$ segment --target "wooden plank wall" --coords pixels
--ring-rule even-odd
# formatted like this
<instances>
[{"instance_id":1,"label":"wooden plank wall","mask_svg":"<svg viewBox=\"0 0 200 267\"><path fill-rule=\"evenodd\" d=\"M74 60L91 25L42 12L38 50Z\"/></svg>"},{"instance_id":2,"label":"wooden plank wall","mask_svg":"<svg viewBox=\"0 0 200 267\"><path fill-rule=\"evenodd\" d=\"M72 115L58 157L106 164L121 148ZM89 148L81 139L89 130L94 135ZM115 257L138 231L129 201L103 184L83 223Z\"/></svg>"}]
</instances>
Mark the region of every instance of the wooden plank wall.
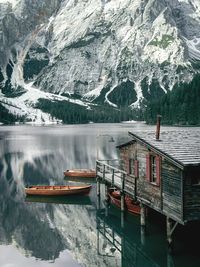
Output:
<instances>
[{"instance_id":1,"label":"wooden plank wall","mask_svg":"<svg viewBox=\"0 0 200 267\"><path fill-rule=\"evenodd\" d=\"M137 197L143 201L148 206L176 220L181 221L183 218L182 213L183 209L182 196L182 170L162 158L161 181L160 186L158 186L149 182L146 176L146 156L150 151L145 146L135 143L120 149L120 154L121 158L124 162L124 170L126 171L128 170L129 158L134 157L139 161L139 177L137 180Z\"/></svg>"},{"instance_id":2,"label":"wooden plank wall","mask_svg":"<svg viewBox=\"0 0 200 267\"><path fill-rule=\"evenodd\" d=\"M193 185L192 183L192 179L195 177L199 178L200 174L200 167L196 167L191 168L191 167L186 170L186 171L184 179L185 180L184 189L184 218L186 221L199 220L200 218L200 184L198 185Z\"/></svg>"},{"instance_id":3,"label":"wooden plank wall","mask_svg":"<svg viewBox=\"0 0 200 267\"><path fill-rule=\"evenodd\" d=\"M161 208L161 204L160 189L157 185L150 183L146 175L146 156L150 151L145 147L139 144L136 145L137 155L137 159L139 162L139 176L137 186L137 193L138 197L144 200L148 203L150 203L147 205L157 210L160 210Z\"/></svg>"},{"instance_id":4,"label":"wooden plank wall","mask_svg":"<svg viewBox=\"0 0 200 267\"><path fill-rule=\"evenodd\" d=\"M163 205L162 209L164 214L168 215L173 218L179 221L182 221L182 204L183 206L182 199L182 172L179 168L175 166L163 159L162 164L161 180L162 186L162 193Z\"/></svg>"},{"instance_id":5,"label":"wooden plank wall","mask_svg":"<svg viewBox=\"0 0 200 267\"><path fill-rule=\"evenodd\" d=\"M128 146L124 147L123 146L120 150L120 160L121 158L123 162L122 169L128 173L129 173L129 159L137 157L136 156L136 145L138 144L134 143Z\"/></svg>"},{"instance_id":6,"label":"wooden plank wall","mask_svg":"<svg viewBox=\"0 0 200 267\"><path fill-rule=\"evenodd\" d=\"M121 158L124 162L124 170L127 171L129 170L129 159L132 158L137 159L139 162L139 177L137 180L137 197L141 198L150 204L148 204L148 205L157 210L161 209L160 187L157 186L152 184L147 180L146 173L146 156L149 152L147 148L137 143L135 143L128 146L120 148L120 156Z\"/></svg>"}]
</instances>

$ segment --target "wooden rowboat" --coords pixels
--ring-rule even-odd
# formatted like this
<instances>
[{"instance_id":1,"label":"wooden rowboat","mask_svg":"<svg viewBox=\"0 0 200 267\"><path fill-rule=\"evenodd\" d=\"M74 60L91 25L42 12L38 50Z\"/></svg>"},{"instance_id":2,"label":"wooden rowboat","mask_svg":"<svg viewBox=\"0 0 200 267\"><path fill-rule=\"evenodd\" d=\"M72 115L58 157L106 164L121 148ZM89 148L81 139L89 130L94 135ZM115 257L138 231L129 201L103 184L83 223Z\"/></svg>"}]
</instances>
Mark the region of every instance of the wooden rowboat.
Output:
<instances>
[{"instance_id":1,"label":"wooden rowboat","mask_svg":"<svg viewBox=\"0 0 200 267\"><path fill-rule=\"evenodd\" d=\"M65 176L68 177L73 177L88 178L95 178L96 176L96 171L92 169L72 169L70 170L66 170L64 173Z\"/></svg>"},{"instance_id":2,"label":"wooden rowboat","mask_svg":"<svg viewBox=\"0 0 200 267\"><path fill-rule=\"evenodd\" d=\"M57 186L31 186L27 188L25 188L25 193L28 195L33 195L52 196L58 196L73 195L77 194L78 195L86 195L89 193L92 186L90 185L84 186L86 185L80 186L71 186L61 185Z\"/></svg>"},{"instance_id":3,"label":"wooden rowboat","mask_svg":"<svg viewBox=\"0 0 200 267\"><path fill-rule=\"evenodd\" d=\"M133 199L126 195L125 198L125 207L128 211L129 212L133 214L140 214L140 208L139 204L134 201ZM110 193L109 191L109 195L108 193L111 203L113 204L119 208L121 207L121 200L120 191L111 191Z\"/></svg>"}]
</instances>

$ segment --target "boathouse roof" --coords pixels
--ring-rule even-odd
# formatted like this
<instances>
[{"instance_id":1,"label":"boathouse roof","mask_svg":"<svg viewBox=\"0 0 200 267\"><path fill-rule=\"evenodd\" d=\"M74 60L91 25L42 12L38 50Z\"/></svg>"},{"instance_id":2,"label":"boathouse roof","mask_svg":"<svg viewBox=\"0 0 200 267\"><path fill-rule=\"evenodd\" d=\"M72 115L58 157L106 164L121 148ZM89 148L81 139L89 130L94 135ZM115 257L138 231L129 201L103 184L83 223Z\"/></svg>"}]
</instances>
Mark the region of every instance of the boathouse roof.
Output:
<instances>
[{"instance_id":1,"label":"boathouse roof","mask_svg":"<svg viewBox=\"0 0 200 267\"><path fill-rule=\"evenodd\" d=\"M155 131L145 131L137 132L137 134L129 131L129 135L132 139L132 140L122 145L118 146L120 148L131 144L136 141L144 145L151 150L163 156L172 162L180 167L191 166L200 166L200 127L191 128L181 128L178 130L173 130L161 131L160 139L156 141Z\"/></svg>"}]
</instances>

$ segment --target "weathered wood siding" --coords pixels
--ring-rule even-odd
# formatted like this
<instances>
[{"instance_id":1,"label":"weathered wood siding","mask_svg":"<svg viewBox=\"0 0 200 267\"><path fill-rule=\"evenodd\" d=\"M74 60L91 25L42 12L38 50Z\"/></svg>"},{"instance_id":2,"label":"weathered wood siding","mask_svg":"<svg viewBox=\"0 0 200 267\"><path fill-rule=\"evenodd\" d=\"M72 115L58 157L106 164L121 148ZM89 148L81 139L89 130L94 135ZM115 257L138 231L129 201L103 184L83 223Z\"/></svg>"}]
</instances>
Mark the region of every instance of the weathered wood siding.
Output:
<instances>
[{"instance_id":1,"label":"weathered wood siding","mask_svg":"<svg viewBox=\"0 0 200 267\"><path fill-rule=\"evenodd\" d=\"M122 169L128 173L129 173L129 159L134 158L136 158L136 145L138 144L134 143L128 146L124 147L123 146L120 150L120 159L122 159Z\"/></svg>"},{"instance_id":2,"label":"weathered wood siding","mask_svg":"<svg viewBox=\"0 0 200 267\"><path fill-rule=\"evenodd\" d=\"M188 168L185 173L184 182L184 220L189 221L196 220L200 220L200 184L198 185L192 185L192 179L195 177L199 177L200 173L200 167L195 167L191 168Z\"/></svg>"},{"instance_id":3,"label":"weathered wood siding","mask_svg":"<svg viewBox=\"0 0 200 267\"><path fill-rule=\"evenodd\" d=\"M179 221L182 221L182 211L183 207L182 190L182 170L181 170L164 159L162 161L161 181L162 193L162 209L164 214L170 217Z\"/></svg>"},{"instance_id":4,"label":"weathered wood siding","mask_svg":"<svg viewBox=\"0 0 200 267\"><path fill-rule=\"evenodd\" d=\"M137 195L145 204L145 201L147 205L159 211L161 208L161 199L160 195L161 195L160 191L160 187L157 186L157 185L150 183L146 174L146 155L148 155L150 151L145 147L139 144L137 144L137 158L139 162L139 176L137 186Z\"/></svg>"},{"instance_id":5,"label":"weathered wood siding","mask_svg":"<svg viewBox=\"0 0 200 267\"><path fill-rule=\"evenodd\" d=\"M146 176L146 156L149 152L149 150L145 147L137 143L135 143L125 147L120 148L120 154L121 158L124 162L124 169L125 171L129 170L129 159L132 158L137 159L139 163L139 176L137 180L137 197L141 199L145 203L149 206L159 211L161 208L161 197L160 187L156 186L156 185L149 182Z\"/></svg>"},{"instance_id":6,"label":"weathered wood siding","mask_svg":"<svg viewBox=\"0 0 200 267\"><path fill-rule=\"evenodd\" d=\"M136 194L138 198L148 206L182 223L183 216L182 177L182 170L172 164L166 160L162 156L161 169L161 177L160 186L152 183L148 180L146 172L146 157L151 151L144 146L138 143L134 143L120 149L120 154L121 158L124 162L123 167L125 171L129 171L129 159L134 158L138 160L139 164L139 175L136 186L137 190Z\"/></svg>"}]
</instances>

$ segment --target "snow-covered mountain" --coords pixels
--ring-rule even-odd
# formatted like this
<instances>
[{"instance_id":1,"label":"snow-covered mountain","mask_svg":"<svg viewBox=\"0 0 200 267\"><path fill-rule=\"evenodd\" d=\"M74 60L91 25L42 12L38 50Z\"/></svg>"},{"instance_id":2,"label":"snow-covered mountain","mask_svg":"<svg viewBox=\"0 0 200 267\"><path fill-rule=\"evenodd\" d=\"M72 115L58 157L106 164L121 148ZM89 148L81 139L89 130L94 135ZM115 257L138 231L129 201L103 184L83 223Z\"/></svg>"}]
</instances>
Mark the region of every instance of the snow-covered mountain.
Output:
<instances>
[{"instance_id":1,"label":"snow-covered mountain","mask_svg":"<svg viewBox=\"0 0 200 267\"><path fill-rule=\"evenodd\" d=\"M172 89L177 82L190 82L196 71L194 63L200 59L200 0L194 0L48 0L16 0L10 1L0 0L0 79L2 91L0 101L13 112L25 114L31 119L38 120L42 115L42 120L47 120L48 115L33 107L39 98L46 98L60 101L65 100L76 101L71 95L79 96L79 104L89 107L88 101L92 102L99 97L112 106L117 107L116 95L118 90L129 90L133 98L129 100L130 107L139 107L142 100L147 94L151 96L155 86L164 93ZM7 92L11 90L21 92L14 98L8 97Z\"/></svg>"}]
</instances>

